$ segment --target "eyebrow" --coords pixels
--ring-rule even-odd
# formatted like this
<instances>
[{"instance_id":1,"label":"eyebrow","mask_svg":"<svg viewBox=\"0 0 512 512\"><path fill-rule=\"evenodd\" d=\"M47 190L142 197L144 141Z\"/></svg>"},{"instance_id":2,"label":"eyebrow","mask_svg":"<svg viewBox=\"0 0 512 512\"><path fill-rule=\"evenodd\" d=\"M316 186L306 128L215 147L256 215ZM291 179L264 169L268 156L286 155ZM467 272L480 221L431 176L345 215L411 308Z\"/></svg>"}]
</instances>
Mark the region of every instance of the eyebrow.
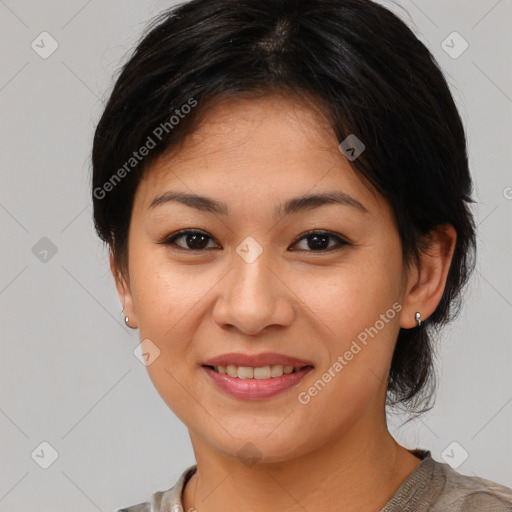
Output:
<instances>
[{"instance_id":1,"label":"eyebrow","mask_svg":"<svg viewBox=\"0 0 512 512\"><path fill-rule=\"evenodd\" d=\"M338 191L327 192L305 195L290 199L285 202L280 204L276 209L275 214L281 216L285 216L299 212L311 210L329 204L337 204L352 207L358 210L362 213L369 213L365 206L357 200L344 192ZM171 202L176 202L201 211L223 215L229 215L229 211L228 206L224 203L205 196L175 191L168 191L155 197L149 205L148 209L153 209L161 205Z\"/></svg>"}]
</instances>

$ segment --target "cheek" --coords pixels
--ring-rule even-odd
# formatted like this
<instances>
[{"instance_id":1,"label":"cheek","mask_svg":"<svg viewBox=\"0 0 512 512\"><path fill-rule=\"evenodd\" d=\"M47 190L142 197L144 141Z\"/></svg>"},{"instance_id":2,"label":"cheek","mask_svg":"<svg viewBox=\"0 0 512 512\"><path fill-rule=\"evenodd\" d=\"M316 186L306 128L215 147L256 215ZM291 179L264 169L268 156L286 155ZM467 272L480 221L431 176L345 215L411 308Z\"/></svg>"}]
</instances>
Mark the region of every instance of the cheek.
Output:
<instances>
[{"instance_id":1,"label":"cheek","mask_svg":"<svg viewBox=\"0 0 512 512\"><path fill-rule=\"evenodd\" d=\"M318 335L327 354L327 358L322 360L318 396L313 407L328 408L330 402L343 404L343 411L332 411L332 415L341 415L355 413L381 388L386 379L399 329L400 295L400 280L402 268L399 257L385 258L379 257L379 252L375 252L369 256L354 258L350 263L329 272L324 276L305 273L294 284L294 289L308 307L303 310L319 328ZM309 395L308 389L300 389ZM313 395L318 391L310 390Z\"/></svg>"},{"instance_id":2,"label":"cheek","mask_svg":"<svg viewBox=\"0 0 512 512\"><path fill-rule=\"evenodd\" d=\"M194 310L205 296L214 286L218 279L214 273L206 270L207 266L202 270L197 266L178 265L170 262L163 251L148 252L142 252L130 262L134 277L132 289L134 306L138 321L141 334L150 335L161 338L164 333L180 329L183 321L194 314Z\"/></svg>"},{"instance_id":3,"label":"cheek","mask_svg":"<svg viewBox=\"0 0 512 512\"><path fill-rule=\"evenodd\" d=\"M134 259L132 268L134 277L132 290L135 309L139 326L140 340L148 339L158 347L159 355L146 367L149 376L155 388L169 408L186 424L197 422L190 408L192 397L201 396L194 388L194 382L191 377L197 364L191 345L197 330L201 300L216 281L203 278L191 271L190 267L179 268L157 260L149 254L144 258Z\"/></svg>"},{"instance_id":4,"label":"cheek","mask_svg":"<svg viewBox=\"0 0 512 512\"><path fill-rule=\"evenodd\" d=\"M339 344L355 338L358 334L371 326L400 299L400 288L401 266L396 263L396 258L354 257L347 264L322 271L303 272L290 279L289 284L303 304L302 311L320 328L323 335Z\"/></svg>"}]
</instances>

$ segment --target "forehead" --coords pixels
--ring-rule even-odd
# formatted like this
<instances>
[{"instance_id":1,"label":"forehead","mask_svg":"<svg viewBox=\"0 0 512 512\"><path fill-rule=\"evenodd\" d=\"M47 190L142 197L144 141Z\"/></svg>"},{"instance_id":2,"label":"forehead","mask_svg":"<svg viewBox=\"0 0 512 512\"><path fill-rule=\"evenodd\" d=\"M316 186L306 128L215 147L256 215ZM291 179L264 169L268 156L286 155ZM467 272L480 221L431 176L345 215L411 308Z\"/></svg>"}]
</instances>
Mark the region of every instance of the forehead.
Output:
<instances>
[{"instance_id":1,"label":"forehead","mask_svg":"<svg viewBox=\"0 0 512 512\"><path fill-rule=\"evenodd\" d=\"M227 204L237 204L248 209L250 202L277 203L287 198L311 193L338 190L355 197L369 209L380 209L383 205L383 198L363 184L339 149L336 137L325 117L319 109L313 109L292 98L280 96L267 96L255 99L230 99L215 106L207 112L199 126L179 147L164 154L151 165L138 188L135 201L138 208L148 209L155 196L169 189L215 197Z\"/></svg>"}]
</instances>

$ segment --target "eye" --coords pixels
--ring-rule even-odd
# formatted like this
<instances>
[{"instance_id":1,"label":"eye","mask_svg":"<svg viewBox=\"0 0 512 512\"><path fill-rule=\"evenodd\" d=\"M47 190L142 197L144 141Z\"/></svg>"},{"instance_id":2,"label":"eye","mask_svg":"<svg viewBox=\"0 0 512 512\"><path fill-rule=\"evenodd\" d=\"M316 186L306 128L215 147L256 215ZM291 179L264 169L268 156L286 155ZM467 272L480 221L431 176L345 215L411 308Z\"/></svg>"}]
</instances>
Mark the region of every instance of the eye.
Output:
<instances>
[{"instance_id":1,"label":"eye","mask_svg":"<svg viewBox=\"0 0 512 512\"><path fill-rule=\"evenodd\" d=\"M195 252L208 250L208 240L213 241L212 237L201 231L197 230L185 230L167 237L158 243L172 247L181 250L188 252ZM309 231L303 235L300 239L292 245L292 247L305 239L307 248L299 249L308 252L330 252L338 249L343 246L350 245L350 243L338 236L332 233L323 231ZM333 246L329 244L329 239L337 241ZM181 239L182 243L176 243Z\"/></svg>"},{"instance_id":2,"label":"eye","mask_svg":"<svg viewBox=\"0 0 512 512\"><path fill-rule=\"evenodd\" d=\"M166 238L159 243L166 245L175 246L179 249L190 252L195 251L200 251L208 249L208 240L214 240L208 235L202 231L194 230L185 230ZM183 239L184 246L175 242L182 239Z\"/></svg>"},{"instance_id":3,"label":"eye","mask_svg":"<svg viewBox=\"0 0 512 512\"><path fill-rule=\"evenodd\" d=\"M300 249L309 252L330 252L338 249L343 246L350 245L350 243L338 236L332 233L323 231L309 231L300 238L294 245L295 245L303 240L307 240L306 245L308 249ZM329 239L335 239L338 243L333 246L329 246Z\"/></svg>"}]
</instances>

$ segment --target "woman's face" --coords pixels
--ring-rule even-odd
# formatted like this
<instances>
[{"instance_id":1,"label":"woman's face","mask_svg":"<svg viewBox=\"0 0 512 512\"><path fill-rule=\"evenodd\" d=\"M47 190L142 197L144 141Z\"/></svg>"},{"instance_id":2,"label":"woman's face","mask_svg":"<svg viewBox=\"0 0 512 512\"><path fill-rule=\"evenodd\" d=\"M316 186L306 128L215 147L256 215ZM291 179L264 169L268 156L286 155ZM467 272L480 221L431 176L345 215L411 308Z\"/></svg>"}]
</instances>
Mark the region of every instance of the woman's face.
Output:
<instances>
[{"instance_id":1,"label":"woman's face","mask_svg":"<svg viewBox=\"0 0 512 512\"><path fill-rule=\"evenodd\" d=\"M388 202L364 186L354 173L322 116L289 99L274 96L261 99L232 100L216 106L178 152L156 160L136 191L129 233L129 292L123 299L132 326L139 327L141 340L151 340L149 374L158 392L199 442L220 453L236 456L248 450L247 442L263 461L283 461L334 443L348 435L367 435L383 417L387 374L400 325L412 327L400 311L407 286L400 241ZM203 365L225 354L224 363L233 362L231 378ZM287 357L296 359L297 372L270 378L268 372L280 375ZM170 198L170 192L208 197L208 201L189 200L187 204ZM337 194L340 201L296 200L304 195ZM234 355L272 355L263 359L239 360ZM198 236L189 233L170 241L171 236L184 230L201 231ZM257 378L247 379L251 371L236 366L256 367Z\"/></svg>"}]
</instances>

